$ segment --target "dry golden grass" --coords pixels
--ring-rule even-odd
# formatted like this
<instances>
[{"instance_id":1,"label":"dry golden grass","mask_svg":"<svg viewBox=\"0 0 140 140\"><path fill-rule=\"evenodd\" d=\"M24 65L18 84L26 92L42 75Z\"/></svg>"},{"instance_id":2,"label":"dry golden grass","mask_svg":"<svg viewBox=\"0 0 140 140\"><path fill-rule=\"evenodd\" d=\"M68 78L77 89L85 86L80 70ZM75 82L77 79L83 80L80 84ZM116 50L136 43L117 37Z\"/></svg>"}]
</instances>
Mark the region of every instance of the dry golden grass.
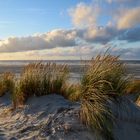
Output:
<instances>
[{"instance_id":1,"label":"dry golden grass","mask_svg":"<svg viewBox=\"0 0 140 140\"><path fill-rule=\"evenodd\" d=\"M108 140L114 140L112 132L114 119L111 111L107 105L107 102L111 100L112 101L118 97L127 93L140 93L140 80L130 82L132 81L126 76L125 65L121 63L118 57L105 54L105 55L101 56L99 54L96 58L89 61L89 66L87 70L84 75L80 84L72 84L72 85L67 82L69 75L69 69L67 65L58 65L54 63L49 63L45 64L41 62L33 63L29 64L25 66L22 72L18 81L15 81L13 73L5 73L1 75L0 80L0 96L3 96L7 92L11 92L12 96L13 107L15 108L24 104L29 97L34 96L39 96L51 94L55 93L63 96L67 99L74 101L81 101L80 117L81 121L96 132L98 139L98 133Z\"/></svg>"},{"instance_id":2,"label":"dry golden grass","mask_svg":"<svg viewBox=\"0 0 140 140\"><path fill-rule=\"evenodd\" d=\"M130 82L127 87L126 92L128 94L136 94L134 93L139 94L140 94L140 80L134 80L130 81Z\"/></svg>"},{"instance_id":3,"label":"dry golden grass","mask_svg":"<svg viewBox=\"0 0 140 140\"><path fill-rule=\"evenodd\" d=\"M81 85L81 108L80 117L83 123L84 123L89 127L93 129L98 133L108 140L110 140L114 139L113 136L112 132L113 122L113 117L111 111L108 107L107 105L107 101L114 99L118 96L122 95L126 92L126 88L129 80L126 76L125 69L125 65L120 62L119 57L108 55L106 54L102 56L99 55L94 59L91 60L89 64L90 65L87 71L83 77Z\"/></svg>"},{"instance_id":4,"label":"dry golden grass","mask_svg":"<svg viewBox=\"0 0 140 140\"><path fill-rule=\"evenodd\" d=\"M20 88L20 84L19 81L16 81L15 84L14 91L12 95L12 108L13 110L17 108L22 105L24 105L24 104L26 100L24 96L25 96L23 92L22 92Z\"/></svg>"},{"instance_id":5,"label":"dry golden grass","mask_svg":"<svg viewBox=\"0 0 140 140\"><path fill-rule=\"evenodd\" d=\"M29 97L34 96L40 96L49 94L53 94L53 93L62 95L62 93L66 84L67 79L69 74L68 67L67 65L57 65L54 63L50 63L44 64L41 62L36 62L38 63L33 63L26 66L21 74L21 76L17 85L15 88L15 91L13 97L16 103L17 101L20 102L21 100L21 104L26 101Z\"/></svg>"},{"instance_id":6,"label":"dry golden grass","mask_svg":"<svg viewBox=\"0 0 140 140\"><path fill-rule=\"evenodd\" d=\"M79 101L80 99L80 88L81 88L80 84L66 84L66 85L62 87L62 96L63 96L67 99L71 101Z\"/></svg>"},{"instance_id":7,"label":"dry golden grass","mask_svg":"<svg viewBox=\"0 0 140 140\"><path fill-rule=\"evenodd\" d=\"M0 96L4 96L3 95L8 92L11 94L13 93L14 87L14 74L10 72L7 72L0 75Z\"/></svg>"}]
</instances>

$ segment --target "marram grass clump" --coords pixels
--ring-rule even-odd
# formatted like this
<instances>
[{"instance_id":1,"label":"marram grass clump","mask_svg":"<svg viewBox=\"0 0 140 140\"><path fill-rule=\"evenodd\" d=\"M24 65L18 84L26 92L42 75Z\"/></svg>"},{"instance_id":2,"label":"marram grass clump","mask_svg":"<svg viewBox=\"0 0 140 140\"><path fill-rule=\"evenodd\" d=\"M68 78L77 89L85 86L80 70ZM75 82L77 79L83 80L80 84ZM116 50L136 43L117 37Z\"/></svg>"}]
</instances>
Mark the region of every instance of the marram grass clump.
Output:
<instances>
[{"instance_id":1,"label":"marram grass clump","mask_svg":"<svg viewBox=\"0 0 140 140\"><path fill-rule=\"evenodd\" d=\"M13 94L15 82L15 75L13 73L9 72L6 72L0 75L0 97L6 94L7 93Z\"/></svg>"},{"instance_id":2,"label":"marram grass clump","mask_svg":"<svg viewBox=\"0 0 140 140\"><path fill-rule=\"evenodd\" d=\"M21 90L20 88L20 84L18 80L17 82L16 80L14 90L12 96L12 105L13 109L15 109L23 105L24 105L24 104L26 100L24 96L24 94Z\"/></svg>"},{"instance_id":3,"label":"marram grass clump","mask_svg":"<svg viewBox=\"0 0 140 140\"><path fill-rule=\"evenodd\" d=\"M15 90L15 94L17 94L13 96L17 98L19 97L23 99L22 100L24 103L29 97L34 96L39 96L51 94L53 93L62 95L63 90L66 85L66 83L69 73L68 66L66 65L58 65L54 63L50 63L44 64L41 62L36 62L38 63L33 63L26 66L25 66L23 71L18 82L18 86L16 86Z\"/></svg>"},{"instance_id":4,"label":"marram grass clump","mask_svg":"<svg viewBox=\"0 0 140 140\"><path fill-rule=\"evenodd\" d=\"M81 106L80 117L83 123L84 123L89 127L93 129L97 134L101 135L108 140L112 140L114 139L112 131L113 127L113 119L114 119L112 114L111 111L107 105L109 101L111 101L118 96L120 96L124 94L129 80L126 77L125 68L124 64L122 64L118 57L105 54L104 56L98 55L96 58L91 60L89 64L89 67L83 77L81 84Z\"/></svg>"},{"instance_id":5,"label":"marram grass clump","mask_svg":"<svg viewBox=\"0 0 140 140\"><path fill-rule=\"evenodd\" d=\"M67 99L71 101L79 101L80 99L80 94L81 96L80 91L81 85L79 84L72 84L68 83L64 86L63 86L62 90L62 94L61 95Z\"/></svg>"},{"instance_id":6,"label":"marram grass clump","mask_svg":"<svg viewBox=\"0 0 140 140\"><path fill-rule=\"evenodd\" d=\"M13 73L5 73L1 75L0 80L0 96L3 96L6 92L10 92L12 96L13 107L16 108L25 103L29 97L46 95L55 93L61 95L67 99L74 101L81 101L80 117L81 121L87 126L91 128L96 134L98 140L101 135L108 140L113 140L114 138L112 131L114 122L114 118L112 113L108 105L109 101L110 102L116 101L116 97L124 95L128 90L130 85L130 79L126 75L125 66L119 59L119 57L104 54L103 56L98 55L95 59L92 59L86 67L87 69L82 79L80 84L71 84L68 82L69 74L69 69L67 65L58 65L54 63L49 63L45 64L41 62L33 63L29 64L25 66L18 80L15 80ZM134 88L130 87L132 92L139 87L139 81Z\"/></svg>"}]
</instances>

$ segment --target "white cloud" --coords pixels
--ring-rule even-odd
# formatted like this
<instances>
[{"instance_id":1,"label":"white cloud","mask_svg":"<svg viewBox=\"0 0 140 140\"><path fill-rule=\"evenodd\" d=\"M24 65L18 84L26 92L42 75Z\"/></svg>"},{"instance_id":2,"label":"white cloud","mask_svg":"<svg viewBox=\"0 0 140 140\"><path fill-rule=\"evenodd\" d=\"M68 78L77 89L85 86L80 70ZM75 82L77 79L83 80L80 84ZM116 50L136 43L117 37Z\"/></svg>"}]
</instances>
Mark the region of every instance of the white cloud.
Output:
<instances>
[{"instance_id":1,"label":"white cloud","mask_svg":"<svg viewBox=\"0 0 140 140\"><path fill-rule=\"evenodd\" d=\"M69 11L72 18L72 21L74 25L79 27L80 25L81 27L85 26L88 27L86 26L91 26L96 25L99 12L100 11L98 6L96 5L92 5L92 4L90 5L82 3L78 4L75 8L73 8Z\"/></svg>"},{"instance_id":2,"label":"white cloud","mask_svg":"<svg viewBox=\"0 0 140 140\"><path fill-rule=\"evenodd\" d=\"M112 51L112 54L115 55L121 55L119 56L123 59L127 59L129 60L133 59L131 60L135 59L133 60L140 59L140 54L139 56L140 48L140 47L137 46L133 47L135 46L131 47L125 47L127 48L123 47L125 48L120 47L116 47L114 51Z\"/></svg>"},{"instance_id":3,"label":"white cloud","mask_svg":"<svg viewBox=\"0 0 140 140\"><path fill-rule=\"evenodd\" d=\"M11 37L4 40L0 40L0 59L6 57L6 59L39 59L37 58L44 59L70 59L68 58L76 59L82 57L90 58L95 55L102 50L105 50L105 46L106 46L111 42L115 41L120 42L118 41L133 42L140 41L140 27L137 26L140 25L140 7L132 8L128 7L124 9L120 12L115 12L109 13L111 9L100 9L103 8L96 5L80 3L69 11L72 19L72 21L75 27L74 29L59 29L50 31L46 33L33 35L25 37ZM113 54L123 54L123 58L131 57L136 58L140 58L138 51L140 51L139 47L135 48L131 47L126 49L120 47L120 49L116 49ZM127 3L133 0L107 0L111 3ZM97 20L101 17L104 18L100 20L108 20L103 26L97 25L102 22ZM44 12L40 9L28 9L27 12ZM109 14L109 19L103 16L107 14L102 12L105 11ZM121 7L113 6L117 9L112 9L116 11ZM0 20L0 25L5 23ZM114 21L111 17L116 17Z\"/></svg>"},{"instance_id":4,"label":"white cloud","mask_svg":"<svg viewBox=\"0 0 140 140\"><path fill-rule=\"evenodd\" d=\"M91 27L89 28L85 31L83 31L83 38L88 42L98 43L101 44L105 44L111 41L116 38L118 34L120 34L121 31L119 31L113 26L106 26L104 27L97 27L95 28Z\"/></svg>"},{"instance_id":5,"label":"white cloud","mask_svg":"<svg viewBox=\"0 0 140 140\"><path fill-rule=\"evenodd\" d=\"M138 8L127 9L127 10L121 12L121 14L118 19L117 25L119 29L126 29L131 28L135 26L140 25L140 7L136 7Z\"/></svg>"},{"instance_id":6,"label":"white cloud","mask_svg":"<svg viewBox=\"0 0 140 140\"><path fill-rule=\"evenodd\" d=\"M1 40L0 43L0 52L20 52L24 51L35 50L50 49L58 47L65 47L72 46L76 45L75 36L76 34L74 30L62 30L58 29L60 30L54 30L50 32L43 34L25 37L11 37L5 40Z\"/></svg>"},{"instance_id":7,"label":"white cloud","mask_svg":"<svg viewBox=\"0 0 140 140\"><path fill-rule=\"evenodd\" d=\"M42 34L38 34L30 36L24 37L11 37L7 39L3 40L0 40L0 53L5 53L20 52L36 50L41 50L57 48L59 47L64 48L76 46L82 46L85 44L106 44L113 41L114 39L123 40L130 42L140 41L139 35L140 37L140 31L139 33L140 28L136 28L132 30L132 29L128 31L129 30L118 30L115 26L109 25L108 25L104 27L89 27L82 29L71 29L67 30L61 29L53 30L47 33Z\"/></svg>"},{"instance_id":8,"label":"white cloud","mask_svg":"<svg viewBox=\"0 0 140 140\"><path fill-rule=\"evenodd\" d=\"M127 31L122 34L121 33L118 37L119 40L125 40L129 42L135 42L140 41L140 26L138 27L132 28L127 30Z\"/></svg>"}]
</instances>

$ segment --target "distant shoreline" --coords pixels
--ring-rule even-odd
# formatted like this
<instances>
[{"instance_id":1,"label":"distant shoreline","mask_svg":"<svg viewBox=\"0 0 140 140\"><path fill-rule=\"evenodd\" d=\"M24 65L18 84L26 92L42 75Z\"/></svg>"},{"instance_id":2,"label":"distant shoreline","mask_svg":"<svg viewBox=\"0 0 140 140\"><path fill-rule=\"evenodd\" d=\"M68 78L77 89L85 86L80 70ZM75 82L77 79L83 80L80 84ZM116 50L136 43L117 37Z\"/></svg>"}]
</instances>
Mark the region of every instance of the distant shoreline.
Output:
<instances>
[{"instance_id":1,"label":"distant shoreline","mask_svg":"<svg viewBox=\"0 0 140 140\"><path fill-rule=\"evenodd\" d=\"M67 63L66 62L66 61L62 61L61 62L61 63L60 62L60 61L55 62L59 64L60 64L68 64L70 68L70 80L73 81L73 80L77 82L78 80L79 82L81 75L82 77L83 71L83 70L85 66L86 63L80 64L80 61L76 61L72 60L74 61L68 60ZM23 68L26 64L32 62L30 61L22 61L21 63L20 59L17 63L17 61L7 61L7 63L3 62L2 64L0 60L0 74L4 72L11 72L17 74L19 74L23 69ZM127 72L129 75L133 75L135 79L140 79L140 61L134 61L130 60L132 61L127 61L126 66ZM44 62L48 62L50 61L46 61Z\"/></svg>"}]
</instances>

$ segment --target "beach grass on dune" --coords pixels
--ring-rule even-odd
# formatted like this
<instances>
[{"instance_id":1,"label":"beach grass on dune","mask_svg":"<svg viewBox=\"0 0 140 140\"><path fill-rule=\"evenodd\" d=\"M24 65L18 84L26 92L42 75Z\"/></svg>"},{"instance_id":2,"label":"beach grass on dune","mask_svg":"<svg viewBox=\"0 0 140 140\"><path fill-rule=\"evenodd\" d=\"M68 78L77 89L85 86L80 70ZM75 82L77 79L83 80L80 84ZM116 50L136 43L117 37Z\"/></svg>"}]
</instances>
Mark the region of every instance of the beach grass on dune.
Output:
<instances>
[{"instance_id":1,"label":"beach grass on dune","mask_svg":"<svg viewBox=\"0 0 140 140\"><path fill-rule=\"evenodd\" d=\"M14 97L18 98L18 96L21 100L21 95L24 103L29 97L34 96L40 96L44 95L53 94L53 93L63 95L61 94L65 92L64 91L66 84L67 79L69 75L68 65L57 65L54 63L50 63L44 64L41 62L36 62L38 63L33 63L26 66L24 68L23 72L22 72L19 80L17 85L15 89Z\"/></svg>"},{"instance_id":2,"label":"beach grass on dune","mask_svg":"<svg viewBox=\"0 0 140 140\"><path fill-rule=\"evenodd\" d=\"M67 83L64 87L63 85L62 92L62 96L63 96L67 99L71 101L79 101L80 99L80 89L81 85L79 84L71 84Z\"/></svg>"},{"instance_id":3,"label":"beach grass on dune","mask_svg":"<svg viewBox=\"0 0 140 140\"><path fill-rule=\"evenodd\" d=\"M0 96L2 96L6 94L8 91L11 95L12 94L14 90L15 81L14 77L15 79L15 75L13 73L9 72L6 72L0 75Z\"/></svg>"},{"instance_id":4,"label":"beach grass on dune","mask_svg":"<svg viewBox=\"0 0 140 140\"><path fill-rule=\"evenodd\" d=\"M81 105L80 112L79 114L81 122L85 124L85 125L93 130L97 135L97 139L101 136L108 140L113 140L114 138L112 131L114 122L114 117L108 105L109 101L113 102L120 96L131 93L140 93L140 81L133 81L126 75L126 71L125 66L120 60L118 56L114 56L105 53L104 55L98 55L94 59L90 60L86 66L86 70L81 80L81 83L77 84L70 84L68 80L69 76L69 69L68 65L61 65L54 63L48 63L46 64L41 62L37 62L26 65L17 80L13 74L9 72L5 73L0 76L0 96L2 96L7 92L11 93L13 106L14 109L21 105L25 104L26 101L33 96L37 96L35 97L51 94L58 94L71 101L79 101ZM140 100L139 96L138 102Z\"/></svg>"},{"instance_id":5,"label":"beach grass on dune","mask_svg":"<svg viewBox=\"0 0 140 140\"><path fill-rule=\"evenodd\" d=\"M113 117L110 109L108 108L107 103L108 102L114 99L118 96L120 96L124 94L129 80L126 77L125 68L124 64L121 63L118 57L106 54L102 56L100 55L99 55L94 59L91 60L89 65L90 65L83 77L81 84L81 108L80 117L83 123L84 123L89 127L95 130L96 133L101 135L108 140L112 140L113 138L112 130L113 124Z\"/></svg>"}]
</instances>

